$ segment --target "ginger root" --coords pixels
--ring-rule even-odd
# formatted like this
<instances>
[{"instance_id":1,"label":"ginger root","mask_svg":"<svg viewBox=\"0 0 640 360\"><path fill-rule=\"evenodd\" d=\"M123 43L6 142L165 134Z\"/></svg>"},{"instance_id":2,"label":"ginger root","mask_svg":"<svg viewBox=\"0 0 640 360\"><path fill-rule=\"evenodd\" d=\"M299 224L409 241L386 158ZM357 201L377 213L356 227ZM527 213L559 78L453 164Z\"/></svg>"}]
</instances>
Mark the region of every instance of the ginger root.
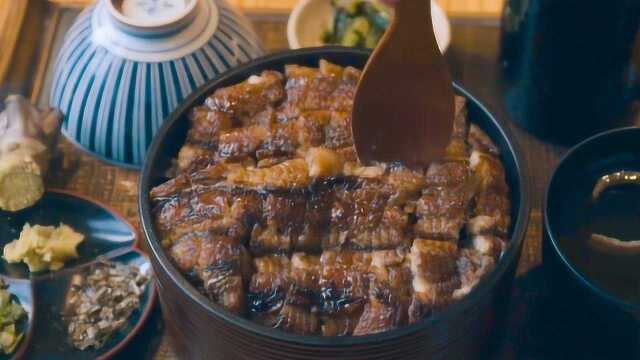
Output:
<instances>
[{"instance_id":1,"label":"ginger root","mask_svg":"<svg viewBox=\"0 0 640 360\"><path fill-rule=\"evenodd\" d=\"M60 112L52 109L40 110L33 106L24 98L18 95L11 95L5 99L6 108L0 115L0 209L11 211L17 211L33 205L44 195L44 179L53 153L55 149L60 131L62 116Z\"/></svg>"},{"instance_id":2,"label":"ginger root","mask_svg":"<svg viewBox=\"0 0 640 360\"><path fill-rule=\"evenodd\" d=\"M5 245L3 252L4 259L9 263L16 263L25 262L28 266L30 272L34 272L46 270L51 270L55 271L61 269L68 260L78 258L77 246L84 240L84 236L65 224L61 224L57 227L36 225L32 226L26 222L18 238Z\"/></svg>"}]
</instances>

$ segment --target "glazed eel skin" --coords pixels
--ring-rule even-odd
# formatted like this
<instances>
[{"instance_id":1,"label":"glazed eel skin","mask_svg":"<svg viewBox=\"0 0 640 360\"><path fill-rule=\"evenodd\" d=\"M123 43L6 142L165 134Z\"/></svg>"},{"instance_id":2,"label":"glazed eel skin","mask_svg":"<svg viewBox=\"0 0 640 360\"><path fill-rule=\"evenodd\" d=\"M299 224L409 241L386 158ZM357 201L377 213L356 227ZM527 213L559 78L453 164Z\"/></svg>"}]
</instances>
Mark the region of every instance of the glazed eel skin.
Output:
<instances>
[{"instance_id":1,"label":"glazed eel skin","mask_svg":"<svg viewBox=\"0 0 640 360\"><path fill-rule=\"evenodd\" d=\"M289 64L284 73L264 71L239 84L217 90L190 115L191 126L170 179L151 190L156 231L175 265L211 300L230 311L264 325L299 334L334 336L374 334L420 321L468 294L499 260L508 239L511 224L510 194L498 148L480 128L469 123L464 99L457 96L453 136L443 158L424 169L409 169L398 163L358 164L350 130L350 114L360 70L321 61L318 69Z\"/></svg>"}]
</instances>

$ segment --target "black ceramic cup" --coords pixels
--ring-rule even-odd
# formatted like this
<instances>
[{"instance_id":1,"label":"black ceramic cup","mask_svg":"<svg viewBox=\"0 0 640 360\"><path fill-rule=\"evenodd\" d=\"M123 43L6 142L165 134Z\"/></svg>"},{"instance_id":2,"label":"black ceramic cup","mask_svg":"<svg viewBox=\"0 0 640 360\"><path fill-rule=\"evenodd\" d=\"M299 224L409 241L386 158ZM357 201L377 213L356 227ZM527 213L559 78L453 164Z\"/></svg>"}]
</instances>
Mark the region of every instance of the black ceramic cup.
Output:
<instances>
[{"instance_id":1,"label":"black ceramic cup","mask_svg":"<svg viewBox=\"0 0 640 360\"><path fill-rule=\"evenodd\" d=\"M267 69L282 71L287 63L317 67L320 58L344 66L364 67L370 53L364 50L336 47L325 47L289 51L259 59L240 66L215 79L190 96L173 114L158 132L149 150L141 177L139 203L146 244L149 248L165 322L174 339L179 354L185 359L302 359L306 360L323 359L471 359L485 356L490 343L499 335L506 311L529 217L528 182L518 148L512 135L488 112L486 108L460 86L455 85L456 94L467 98L470 119L488 133L499 147L512 194L512 214L513 224L508 247L494 271L490 274L466 297L435 316L410 326L374 335L341 337L302 336L268 328L233 314L206 299L175 267L162 247L153 223L149 193L151 188L167 180L166 173L184 142L189 125L187 115L192 108L199 105L217 89L244 81L250 76Z\"/></svg>"},{"instance_id":2,"label":"black ceramic cup","mask_svg":"<svg viewBox=\"0 0 640 360\"><path fill-rule=\"evenodd\" d=\"M547 189L544 210L544 264L551 287L553 299L550 311L554 314L553 326L563 338L562 342L570 358L609 359L640 359L640 305L625 302L599 286L595 280L586 273L594 270L585 267L593 263L583 261L587 252L575 252L573 241L584 241L588 240L572 235L577 233L574 228L585 218L577 215L590 199L594 185L601 176L620 170L640 171L640 128L625 128L602 133L586 140L569 151L553 174Z\"/></svg>"}]
</instances>

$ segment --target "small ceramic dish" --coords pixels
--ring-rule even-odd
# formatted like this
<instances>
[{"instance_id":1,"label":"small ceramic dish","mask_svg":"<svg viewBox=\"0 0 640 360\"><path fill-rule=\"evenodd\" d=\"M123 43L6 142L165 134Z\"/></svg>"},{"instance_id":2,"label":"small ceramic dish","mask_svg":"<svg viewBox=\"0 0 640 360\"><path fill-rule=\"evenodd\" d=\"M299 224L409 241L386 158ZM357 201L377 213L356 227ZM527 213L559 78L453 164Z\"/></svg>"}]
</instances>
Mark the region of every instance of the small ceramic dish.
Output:
<instances>
[{"instance_id":1,"label":"small ceramic dish","mask_svg":"<svg viewBox=\"0 0 640 360\"><path fill-rule=\"evenodd\" d=\"M0 358L49 359L108 359L119 351L139 332L149 315L155 303L156 291L152 282L148 283L140 299L140 308L131 315L124 328L116 332L110 340L100 349L91 348L81 351L74 348L68 340L66 327L61 316L65 298L71 278L74 274L85 271L100 257L118 263L138 266L142 272L151 275L151 266L146 256L134 248L137 234L133 226L114 211L84 197L63 191L54 190L46 192L43 198L31 208L15 213L0 212L0 247L18 237L25 223L44 225L52 225L67 224L84 235L85 239L78 248L79 258L66 263L65 267L55 272L46 272L29 273L26 264L8 264L4 259L0 259L0 274L9 286L9 291L16 296L19 302L29 315L23 326L25 337L14 354Z\"/></svg>"},{"instance_id":2,"label":"small ceramic dish","mask_svg":"<svg viewBox=\"0 0 640 360\"><path fill-rule=\"evenodd\" d=\"M66 36L57 59L50 100L50 105L61 110L65 117L63 133L81 148L102 159L123 166L137 168L141 166L147 149L155 133L173 110L196 89L226 70L262 55L263 51L258 38L248 21L224 0L182 0L183 9L161 11L163 7L180 3L175 1L121 0L99 0L80 14ZM134 9L130 14L123 9L129 2Z\"/></svg>"},{"instance_id":3,"label":"small ceramic dish","mask_svg":"<svg viewBox=\"0 0 640 360\"><path fill-rule=\"evenodd\" d=\"M589 248L589 239L593 233L603 232L607 235L634 238L639 234L632 218L628 226L623 225L620 213L613 207L598 211L597 201L610 201L603 195L595 201L592 194L595 185L602 176L621 171L640 171L640 128L624 128L603 133L586 140L569 151L553 174L547 189L544 209L544 256L548 279L551 283L554 302L558 309L557 327L573 334L570 338L579 339L577 344L568 344L572 357L605 358L640 358L640 304L633 300L624 300L622 296L635 288L640 298L640 278L633 279L633 271L638 265L635 255L603 254L599 249ZM633 203L633 193L640 195L635 189L617 187L607 190L609 198L617 196L618 204L624 196ZM622 209L622 214L628 210L639 222L637 201L633 208ZM621 266L621 274L630 274L619 284L619 275L609 276Z\"/></svg>"},{"instance_id":4,"label":"small ceramic dish","mask_svg":"<svg viewBox=\"0 0 640 360\"><path fill-rule=\"evenodd\" d=\"M301 0L294 8L289 18L287 28L287 36L290 49L296 49L308 47L313 47L325 45L322 40L323 33L330 28L333 21L334 10L331 4L331 0ZM444 10L440 7L436 1L432 1L432 19L437 42L442 53L446 52L451 40L451 29L449 21Z\"/></svg>"}]
</instances>

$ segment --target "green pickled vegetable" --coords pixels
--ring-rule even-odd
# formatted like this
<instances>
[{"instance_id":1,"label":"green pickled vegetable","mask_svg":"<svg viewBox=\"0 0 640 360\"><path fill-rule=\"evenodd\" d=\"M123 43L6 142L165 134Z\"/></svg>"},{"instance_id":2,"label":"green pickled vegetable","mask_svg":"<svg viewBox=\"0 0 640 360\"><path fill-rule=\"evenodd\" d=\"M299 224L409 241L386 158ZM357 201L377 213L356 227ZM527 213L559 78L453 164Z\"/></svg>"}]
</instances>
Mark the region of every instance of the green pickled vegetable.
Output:
<instances>
[{"instance_id":1,"label":"green pickled vegetable","mask_svg":"<svg viewBox=\"0 0 640 360\"><path fill-rule=\"evenodd\" d=\"M370 27L369 22L366 17L360 16L362 17L356 17L351 24L348 30L348 31L352 31L360 33L363 37L367 34L369 33L369 31Z\"/></svg>"},{"instance_id":2,"label":"green pickled vegetable","mask_svg":"<svg viewBox=\"0 0 640 360\"><path fill-rule=\"evenodd\" d=\"M364 17L357 17L351 23L341 40L341 45L354 47L355 46L362 46L366 36L369 31L369 24L368 20Z\"/></svg>"},{"instance_id":3,"label":"green pickled vegetable","mask_svg":"<svg viewBox=\"0 0 640 360\"><path fill-rule=\"evenodd\" d=\"M349 0L333 0L332 4L334 8L334 19L331 29L323 33L322 37L322 41L327 44L339 44L345 46L374 48L377 44L390 22L390 18L389 9L375 1Z\"/></svg>"},{"instance_id":4,"label":"green pickled vegetable","mask_svg":"<svg viewBox=\"0 0 640 360\"><path fill-rule=\"evenodd\" d=\"M366 13L367 17L374 27L383 32L390 24L390 20L389 15L385 12L373 7L369 7Z\"/></svg>"},{"instance_id":5,"label":"green pickled vegetable","mask_svg":"<svg viewBox=\"0 0 640 360\"><path fill-rule=\"evenodd\" d=\"M373 30L375 31L370 31L367 35L365 39L365 45L363 45L367 48L374 48L377 44L381 37L383 33L383 32Z\"/></svg>"},{"instance_id":6,"label":"green pickled vegetable","mask_svg":"<svg viewBox=\"0 0 640 360\"><path fill-rule=\"evenodd\" d=\"M357 32L353 31L349 31L351 32L348 32L343 36L340 44L343 46L352 47L356 47L361 42L362 38L361 34Z\"/></svg>"},{"instance_id":7,"label":"green pickled vegetable","mask_svg":"<svg viewBox=\"0 0 640 360\"><path fill-rule=\"evenodd\" d=\"M9 354L13 353L23 337L23 332L18 330L16 324L26 316L26 313L23 307L17 303L8 290L8 286L0 278L0 348L4 354Z\"/></svg>"},{"instance_id":8,"label":"green pickled vegetable","mask_svg":"<svg viewBox=\"0 0 640 360\"><path fill-rule=\"evenodd\" d=\"M335 0L331 2L333 3L332 4L335 8L339 8L352 15L357 15L357 14L361 8L363 1L351 0Z\"/></svg>"},{"instance_id":9,"label":"green pickled vegetable","mask_svg":"<svg viewBox=\"0 0 640 360\"><path fill-rule=\"evenodd\" d=\"M0 309L4 309L6 306L10 304L10 298L11 296L9 292L7 291L0 291Z\"/></svg>"}]
</instances>

